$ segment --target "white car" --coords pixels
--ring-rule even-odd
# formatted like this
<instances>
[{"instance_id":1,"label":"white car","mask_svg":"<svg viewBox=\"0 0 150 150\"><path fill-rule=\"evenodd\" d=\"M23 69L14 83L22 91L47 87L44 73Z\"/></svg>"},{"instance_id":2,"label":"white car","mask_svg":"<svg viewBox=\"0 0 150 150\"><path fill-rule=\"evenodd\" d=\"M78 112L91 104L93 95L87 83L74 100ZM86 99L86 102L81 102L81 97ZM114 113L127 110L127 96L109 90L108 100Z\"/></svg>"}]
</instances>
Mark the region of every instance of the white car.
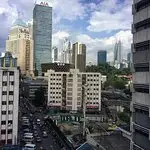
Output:
<instances>
[{"instance_id":1,"label":"white car","mask_svg":"<svg viewBox=\"0 0 150 150\"><path fill-rule=\"evenodd\" d=\"M36 150L36 148L35 144L26 144L23 149L24 150Z\"/></svg>"}]
</instances>

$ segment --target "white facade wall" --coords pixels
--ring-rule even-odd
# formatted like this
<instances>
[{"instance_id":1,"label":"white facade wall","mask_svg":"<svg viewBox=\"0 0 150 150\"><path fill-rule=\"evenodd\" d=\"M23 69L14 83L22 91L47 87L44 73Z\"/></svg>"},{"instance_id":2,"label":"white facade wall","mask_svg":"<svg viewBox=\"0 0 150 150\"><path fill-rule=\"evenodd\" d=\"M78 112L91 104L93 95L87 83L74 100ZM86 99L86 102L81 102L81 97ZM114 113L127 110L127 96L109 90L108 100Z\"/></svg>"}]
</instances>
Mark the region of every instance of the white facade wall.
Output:
<instances>
[{"instance_id":1,"label":"white facade wall","mask_svg":"<svg viewBox=\"0 0 150 150\"><path fill-rule=\"evenodd\" d=\"M19 94L19 71L15 68L0 68L0 131L1 129L0 136L0 141L5 144L17 144L18 130L18 112Z\"/></svg>"},{"instance_id":2,"label":"white facade wall","mask_svg":"<svg viewBox=\"0 0 150 150\"><path fill-rule=\"evenodd\" d=\"M56 72L52 70L49 70L48 73L48 106L61 107L61 108L65 106L66 109L69 110L74 110L76 111L81 109L82 105L83 97L85 98L86 102L86 106L91 109L96 108L99 110L101 110L101 74L99 73L86 73L88 72L82 73L78 71L80 70L76 69L71 69L70 72ZM85 94L84 95L83 89L86 84ZM85 77L85 83L83 86L83 81ZM65 99L65 103L64 101Z\"/></svg>"}]
</instances>

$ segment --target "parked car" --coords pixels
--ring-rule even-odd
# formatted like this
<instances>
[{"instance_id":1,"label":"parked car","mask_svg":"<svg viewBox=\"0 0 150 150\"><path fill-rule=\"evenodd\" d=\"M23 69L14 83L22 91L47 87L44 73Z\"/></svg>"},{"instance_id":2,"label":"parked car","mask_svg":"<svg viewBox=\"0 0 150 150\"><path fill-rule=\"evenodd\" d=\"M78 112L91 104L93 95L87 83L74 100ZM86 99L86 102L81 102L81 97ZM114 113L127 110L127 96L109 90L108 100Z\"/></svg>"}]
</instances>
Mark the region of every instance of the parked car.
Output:
<instances>
[{"instance_id":1,"label":"parked car","mask_svg":"<svg viewBox=\"0 0 150 150\"><path fill-rule=\"evenodd\" d=\"M36 142L41 142L42 141L40 137L36 137Z\"/></svg>"},{"instance_id":2,"label":"parked car","mask_svg":"<svg viewBox=\"0 0 150 150\"><path fill-rule=\"evenodd\" d=\"M48 136L47 132L45 131L43 131L43 138L47 138Z\"/></svg>"}]
</instances>

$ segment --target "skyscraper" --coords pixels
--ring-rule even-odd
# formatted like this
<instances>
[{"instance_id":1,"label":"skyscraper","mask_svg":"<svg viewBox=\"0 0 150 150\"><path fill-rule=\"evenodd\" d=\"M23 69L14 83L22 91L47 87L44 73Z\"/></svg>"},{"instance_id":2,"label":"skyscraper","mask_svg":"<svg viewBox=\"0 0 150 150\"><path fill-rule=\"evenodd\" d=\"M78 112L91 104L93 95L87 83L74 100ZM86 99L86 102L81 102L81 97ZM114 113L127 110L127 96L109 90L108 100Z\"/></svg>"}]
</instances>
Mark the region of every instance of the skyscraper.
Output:
<instances>
[{"instance_id":1,"label":"skyscraper","mask_svg":"<svg viewBox=\"0 0 150 150\"><path fill-rule=\"evenodd\" d=\"M114 63L116 63L120 64L122 61L122 44L120 40L118 40L120 41L115 43L114 54Z\"/></svg>"},{"instance_id":2,"label":"skyscraper","mask_svg":"<svg viewBox=\"0 0 150 150\"><path fill-rule=\"evenodd\" d=\"M127 54L127 59L128 67L131 68L132 60L132 54L130 53Z\"/></svg>"},{"instance_id":3,"label":"skyscraper","mask_svg":"<svg viewBox=\"0 0 150 150\"><path fill-rule=\"evenodd\" d=\"M44 63L48 63L52 62L52 52L51 48L52 38L52 7L49 7L47 3L42 3L40 4L36 4L33 11L33 30L34 48L34 59L35 71L35 75L37 76L42 74L41 68L41 64Z\"/></svg>"},{"instance_id":4,"label":"skyscraper","mask_svg":"<svg viewBox=\"0 0 150 150\"><path fill-rule=\"evenodd\" d=\"M97 57L97 65L106 63L107 58L107 54L106 50L100 50L99 52L98 50Z\"/></svg>"},{"instance_id":5,"label":"skyscraper","mask_svg":"<svg viewBox=\"0 0 150 150\"><path fill-rule=\"evenodd\" d=\"M133 17L133 23L132 27L133 39L132 49L133 61L134 66L133 67L133 90L132 95L131 112L132 110L131 129L132 134L131 142L131 146L130 150L149 150L150 148L150 62L150 35L149 37L150 29L150 15L146 12L150 12L150 1L148 0L147 1L143 0L134 0L133 3L132 9Z\"/></svg>"},{"instance_id":6,"label":"skyscraper","mask_svg":"<svg viewBox=\"0 0 150 150\"><path fill-rule=\"evenodd\" d=\"M9 32L8 39L7 41L6 39L6 51L11 52L16 58L17 56L17 66L19 66L22 74L31 75L32 77L33 73L33 43L32 36L29 30L29 27L25 24L27 23L23 22L19 17L12 26Z\"/></svg>"},{"instance_id":7,"label":"skyscraper","mask_svg":"<svg viewBox=\"0 0 150 150\"><path fill-rule=\"evenodd\" d=\"M72 54L72 63L75 67L75 69L79 69L80 72L85 72L86 66L86 45L84 44L78 43L78 42L74 44L73 43Z\"/></svg>"},{"instance_id":8,"label":"skyscraper","mask_svg":"<svg viewBox=\"0 0 150 150\"><path fill-rule=\"evenodd\" d=\"M57 47L53 47L53 62L57 62L58 60L58 48Z\"/></svg>"}]
</instances>

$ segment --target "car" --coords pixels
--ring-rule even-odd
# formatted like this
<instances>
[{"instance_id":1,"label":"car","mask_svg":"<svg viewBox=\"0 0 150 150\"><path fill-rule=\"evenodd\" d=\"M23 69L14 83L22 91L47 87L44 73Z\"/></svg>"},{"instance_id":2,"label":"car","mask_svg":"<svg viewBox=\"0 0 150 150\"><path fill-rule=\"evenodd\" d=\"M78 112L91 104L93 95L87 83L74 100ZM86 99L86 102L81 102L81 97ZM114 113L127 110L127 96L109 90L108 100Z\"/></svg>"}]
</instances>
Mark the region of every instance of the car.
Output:
<instances>
[{"instance_id":1,"label":"car","mask_svg":"<svg viewBox=\"0 0 150 150\"><path fill-rule=\"evenodd\" d=\"M46 148L40 147L40 149L38 150L46 150Z\"/></svg>"},{"instance_id":2,"label":"car","mask_svg":"<svg viewBox=\"0 0 150 150\"><path fill-rule=\"evenodd\" d=\"M34 136L37 137L38 136L38 132L36 131L34 131Z\"/></svg>"},{"instance_id":3,"label":"car","mask_svg":"<svg viewBox=\"0 0 150 150\"><path fill-rule=\"evenodd\" d=\"M47 132L45 131L43 131L43 138L47 138L48 136Z\"/></svg>"},{"instance_id":4,"label":"car","mask_svg":"<svg viewBox=\"0 0 150 150\"><path fill-rule=\"evenodd\" d=\"M40 137L36 137L36 142L41 142L42 141Z\"/></svg>"},{"instance_id":5,"label":"car","mask_svg":"<svg viewBox=\"0 0 150 150\"><path fill-rule=\"evenodd\" d=\"M25 133L29 133L31 131L27 128L22 131Z\"/></svg>"},{"instance_id":6,"label":"car","mask_svg":"<svg viewBox=\"0 0 150 150\"><path fill-rule=\"evenodd\" d=\"M40 123L40 119L37 119L36 122L39 126L41 122Z\"/></svg>"}]
</instances>

